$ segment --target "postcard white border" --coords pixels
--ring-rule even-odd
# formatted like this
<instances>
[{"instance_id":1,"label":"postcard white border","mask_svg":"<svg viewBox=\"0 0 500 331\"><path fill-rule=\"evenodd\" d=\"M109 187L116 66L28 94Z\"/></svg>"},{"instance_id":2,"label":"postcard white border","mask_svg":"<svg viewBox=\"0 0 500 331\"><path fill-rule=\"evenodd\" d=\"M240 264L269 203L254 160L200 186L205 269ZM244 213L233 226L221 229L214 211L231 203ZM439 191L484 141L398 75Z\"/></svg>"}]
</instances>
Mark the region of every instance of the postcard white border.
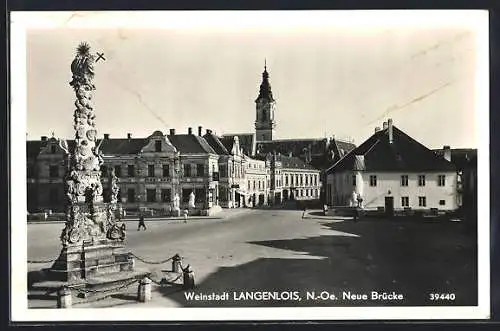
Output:
<instances>
[{"instance_id":1,"label":"postcard white border","mask_svg":"<svg viewBox=\"0 0 500 331\"><path fill-rule=\"evenodd\" d=\"M477 319L487 319L490 315L490 297L489 146L489 58L488 11L416 11L268 11L136 12L11 12L11 21L11 187L12 214L11 225L11 317L12 321L66 321L81 320L127 321L144 320L158 321L265 320L336 320ZM26 30L33 28L55 29L60 27L69 28L164 28L171 27L193 29L202 27L225 28L245 28L257 26L261 28L306 29L328 26L349 27L364 27L423 26L421 25L444 26L448 24L460 24L477 31L476 120L479 144L478 157L478 307L404 307L262 308L154 308L142 309L137 314L137 308L80 309L74 308L63 311L56 309L28 309L26 287L27 258L26 187L26 121L27 99Z\"/></svg>"}]
</instances>

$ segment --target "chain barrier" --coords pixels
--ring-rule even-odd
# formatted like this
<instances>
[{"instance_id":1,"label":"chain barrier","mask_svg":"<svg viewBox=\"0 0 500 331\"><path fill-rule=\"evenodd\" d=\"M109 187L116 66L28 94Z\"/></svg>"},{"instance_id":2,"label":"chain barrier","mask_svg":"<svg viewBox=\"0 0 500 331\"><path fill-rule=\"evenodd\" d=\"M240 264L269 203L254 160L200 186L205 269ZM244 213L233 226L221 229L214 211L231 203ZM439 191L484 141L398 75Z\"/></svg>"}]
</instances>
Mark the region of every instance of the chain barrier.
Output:
<instances>
[{"instance_id":1,"label":"chain barrier","mask_svg":"<svg viewBox=\"0 0 500 331\"><path fill-rule=\"evenodd\" d=\"M175 255L165 260L157 261L148 261L138 256L133 253L130 253L130 255L136 258L140 261L147 264L163 264L170 261L174 258Z\"/></svg>"},{"instance_id":2,"label":"chain barrier","mask_svg":"<svg viewBox=\"0 0 500 331\"><path fill-rule=\"evenodd\" d=\"M106 293L120 290L130 286L135 283L139 281L138 279L134 279L133 281L126 283L115 288L107 289L103 290L99 290L81 289L76 289L77 292L82 293Z\"/></svg>"},{"instance_id":3,"label":"chain barrier","mask_svg":"<svg viewBox=\"0 0 500 331\"><path fill-rule=\"evenodd\" d=\"M27 263L30 264L41 264L54 262L58 259L52 259L50 260L28 260Z\"/></svg>"}]
</instances>

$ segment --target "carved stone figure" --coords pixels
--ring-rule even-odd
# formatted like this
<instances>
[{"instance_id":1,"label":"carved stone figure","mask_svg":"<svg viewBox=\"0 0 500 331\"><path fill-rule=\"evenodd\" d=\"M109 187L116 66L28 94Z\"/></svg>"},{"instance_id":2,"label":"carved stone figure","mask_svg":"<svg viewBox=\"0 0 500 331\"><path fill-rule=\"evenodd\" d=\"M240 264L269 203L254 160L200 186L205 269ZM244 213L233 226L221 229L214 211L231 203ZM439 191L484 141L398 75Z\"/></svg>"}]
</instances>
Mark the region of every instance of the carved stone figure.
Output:
<instances>
[{"instance_id":1,"label":"carved stone figure","mask_svg":"<svg viewBox=\"0 0 500 331\"><path fill-rule=\"evenodd\" d=\"M194 209L195 207L195 195L193 191L192 191L189 196L189 201L188 206L190 209Z\"/></svg>"},{"instance_id":2,"label":"carved stone figure","mask_svg":"<svg viewBox=\"0 0 500 331\"><path fill-rule=\"evenodd\" d=\"M103 190L101 182L100 167L103 163L103 159L100 146L96 145L97 139L97 130L95 124L95 114L92 100L95 87L93 83L95 57L91 55L89 44L82 43L78 46L76 55L71 65L72 77L71 85L75 93L76 99L74 103L75 109L73 114L75 135L75 148L70 152L66 142L60 141L61 148L70 154L68 165L68 174L65 181L65 190L68 204L66 224L60 236L63 246L80 243L82 241L93 241L106 238L114 240L123 240L125 236L124 232L125 228L123 224L118 224L114 212L117 200L118 188L116 175L110 182L111 186L112 202L108 209L103 207L102 200L102 194Z\"/></svg>"}]
</instances>

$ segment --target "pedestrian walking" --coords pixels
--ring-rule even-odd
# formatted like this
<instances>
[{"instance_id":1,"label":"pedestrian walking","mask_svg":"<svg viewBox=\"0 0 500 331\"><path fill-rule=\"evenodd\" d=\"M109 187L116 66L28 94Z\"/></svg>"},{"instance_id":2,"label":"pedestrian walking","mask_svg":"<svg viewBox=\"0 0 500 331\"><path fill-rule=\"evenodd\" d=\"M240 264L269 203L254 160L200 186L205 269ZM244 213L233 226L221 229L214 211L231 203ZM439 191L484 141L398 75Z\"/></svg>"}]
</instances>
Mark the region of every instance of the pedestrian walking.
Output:
<instances>
[{"instance_id":1,"label":"pedestrian walking","mask_svg":"<svg viewBox=\"0 0 500 331\"><path fill-rule=\"evenodd\" d=\"M184 223L187 223L188 214L188 210L186 209L183 211Z\"/></svg>"},{"instance_id":2,"label":"pedestrian walking","mask_svg":"<svg viewBox=\"0 0 500 331\"><path fill-rule=\"evenodd\" d=\"M303 210L302 218L304 218L305 215L307 210L307 207L304 207Z\"/></svg>"},{"instance_id":3,"label":"pedestrian walking","mask_svg":"<svg viewBox=\"0 0 500 331\"><path fill-rule=\"evenodd\" d=\"M146 228L146 227L144 219L144 215L141 214L139 218L139 222L137 231L139 231L141 228L141 226L144 230L145 232Z\"/></svg>"}]
</instances>

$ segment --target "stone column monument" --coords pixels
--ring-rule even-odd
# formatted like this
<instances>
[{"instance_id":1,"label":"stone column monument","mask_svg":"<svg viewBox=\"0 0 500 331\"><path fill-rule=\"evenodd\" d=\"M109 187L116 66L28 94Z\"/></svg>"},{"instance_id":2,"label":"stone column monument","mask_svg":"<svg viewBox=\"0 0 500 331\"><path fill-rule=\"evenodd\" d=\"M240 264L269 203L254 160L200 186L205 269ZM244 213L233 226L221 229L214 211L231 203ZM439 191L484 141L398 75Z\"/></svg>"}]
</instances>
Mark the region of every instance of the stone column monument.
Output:
<instances>
[{"instance_id":1,"label":"stone column monument","mask_svg":"<svg viewBox=\"0 0 500 331\"><path fill-rule=\"evenodd\" d=\"M59 256L49 271L50 280L83 285L110 283L126 280L132 277L142 277L134 272L134 262L130 254L124 252L125 226L117 216L117 197L119 190L117 177L111 172L108 179L108 184L110 188L110 203L103 203L101 176L101 166L103 162L100 146L103 140L98 143L97 138L96 119L93 101L93 95L95 88L93 83L95 58L90 52L90 46L86 43L82 43L78 46L76 56L71 65L72 77L70 84L75 92L76 96L74 115L75 144L70 149L67 143L63 144L68 152L67 163L67 171L65 179L65 189L67 201L66 210L66 224L60 236L62 248Z\"/></svg>"}]
</instances>

